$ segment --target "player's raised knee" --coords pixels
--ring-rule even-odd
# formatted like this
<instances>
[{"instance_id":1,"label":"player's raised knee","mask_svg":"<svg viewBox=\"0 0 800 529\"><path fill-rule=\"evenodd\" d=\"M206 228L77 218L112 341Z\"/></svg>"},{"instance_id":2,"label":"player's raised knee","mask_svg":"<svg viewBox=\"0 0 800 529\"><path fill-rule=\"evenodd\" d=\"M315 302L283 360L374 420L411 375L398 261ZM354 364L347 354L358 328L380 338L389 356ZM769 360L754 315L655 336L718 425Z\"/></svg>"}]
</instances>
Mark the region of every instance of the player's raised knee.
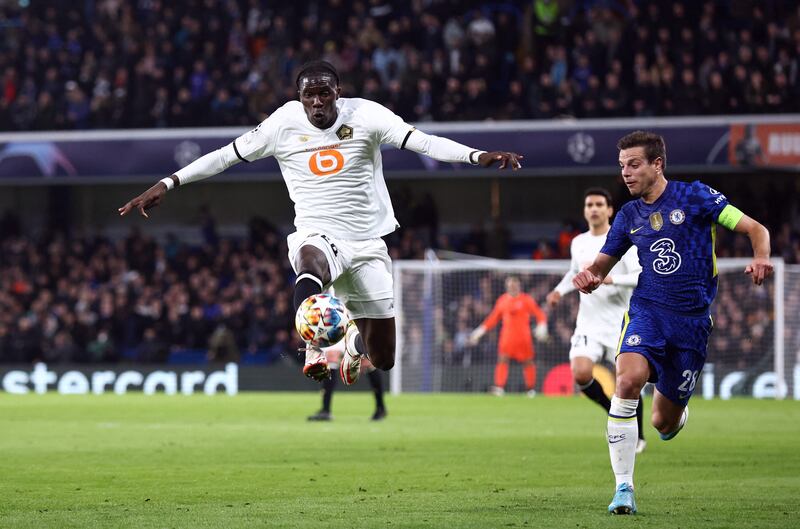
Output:
<instances>
[{"instance_id":1,"label":"player's raised knee","mask_svg":"<svg viewBox=\"0 0 800 529\"><path fill-rule=\"evenodd\" d=\"M680 415L677 417L672 417L656 409L654 409L651 416L651 423L656 430L663 434L667 434L673 432L678 428L680 421Z\"/></svg>"},{"instance_id":2,"label":"player's raised knee","mask_svg":"<svg viewBox=\"0 0 800 529\"><path fill-rule=\"evenodd\" d=\"M391 370L394 367L395 361L393 356L390 357L377 359L371 361L373 365L378 369L385 371Z\"/></svg>"},{"instance_id":3,"label":"player's raised knee","mask_svg":"<svg viewBox=\"0 0 800 529\"><path fill-rule=\"evenodd\" d=\"M661 433L667 433L670 431L669 426L664 415L657 410L653 410L651 417L651 423L653 427Z\"/></svg>"},{"instance_id":4,"label":"player's raised knee","mask_svg":"<svg viewBox=\"0 0 800 529\"><path fill-rule=\"evenodd\" d=\"M575 383L582 386L587 384L592 381L593 375L591 369L587 369L572 367L572 373Z\"/></svg>"}]
</instances>

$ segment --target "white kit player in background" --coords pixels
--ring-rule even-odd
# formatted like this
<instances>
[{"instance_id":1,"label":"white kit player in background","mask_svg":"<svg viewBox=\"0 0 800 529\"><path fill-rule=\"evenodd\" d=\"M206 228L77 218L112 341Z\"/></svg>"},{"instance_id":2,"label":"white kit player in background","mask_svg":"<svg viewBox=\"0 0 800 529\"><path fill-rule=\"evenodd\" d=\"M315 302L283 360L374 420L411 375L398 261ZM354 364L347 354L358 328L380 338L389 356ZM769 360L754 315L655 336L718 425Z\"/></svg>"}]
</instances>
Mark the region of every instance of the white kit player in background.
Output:
<instances>
[{"instance_id":1,"label":"white kit player in background","mask_svg":"<svg viewBox=\"0 0 800 529\"><path fill-rule=\"evenodd\" d=\"M641 269L635 247L632 247L614 267L605 279L604 284L591 295L580 293L580 303L569 355L574 381L585 395L596 402L608 412L611 404L601 385L593 376L594 365L605 360L613 365L619 346L621 325ZM602 188L589 188L584 194L584 216L590 229L572 239L570 269L546 299L547 304L551 309L559 302L562 296L576 290L572 284L573 277L593 262L606 241L613 209L610 192ZM646 445L640 426L636 453L641 453ZM643 409L640 401L637 411L637 419L641 425Z\"/></svg>"},{"instance_id":2,"label":"white kit player in background","mask_svg":"<svg viewBox=\"0 0 800 529\"><path fill-rule=\"evenodd\" d=\"M147 218L147 210L158 205L169 189L215 175L240 162L253 162L272 155L277 161L295 208L295 232L288 236L289 259L297 277L294 296L294 310L308 297L333 286L350 313L353 321L345 337L345 353L338 371L345 384L353 384L359 376L362 355L367 355L376 369L387 370L393 368L395 353L395 332L392 266L383 237L398 227L383 174L380 147L385 144L423 154L439 161L464 163L488 167L499 162L499 168L519 169L522 156L504 151L486 152L416 130L384 106L365 99L340 97L339 77L335 67L324 61L312 61L302 67L296 79L299 100L286 103L259 125L227 145L202 157L158 183L119 209L121 216L135 209ZM304 374L318 381L331 376L324 352L307 343Z\"/></svg>"}]
</instances>

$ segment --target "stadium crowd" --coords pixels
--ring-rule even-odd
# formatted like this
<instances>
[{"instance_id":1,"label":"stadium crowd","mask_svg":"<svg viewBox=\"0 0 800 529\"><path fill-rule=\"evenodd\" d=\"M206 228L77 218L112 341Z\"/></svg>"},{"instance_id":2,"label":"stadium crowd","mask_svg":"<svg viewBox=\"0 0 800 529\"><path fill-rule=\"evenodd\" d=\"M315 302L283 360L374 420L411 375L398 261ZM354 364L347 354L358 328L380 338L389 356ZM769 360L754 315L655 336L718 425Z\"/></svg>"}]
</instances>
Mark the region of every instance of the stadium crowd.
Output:
<instances>
[{"instance_id":1,"label":"stadium crowd","mask_svg":"<svg viewBox=\"0 0 800 529\"><path fill-rule=\"evenodd\" d=\"M251 221L249 239L240 242L217 237L208 231L203 246L189 247L170 237L163 245L134 229L125 240L66 238L60 235L34 240L13 232L4 234L0 247L0 359L7 362L114 362L123 359L145 362L164 362L173 351L199 351L211 361L239 360L248 355L276 356L289 351L293 340L290 277L284 240L266 223L257 219Z\"/></svg>"},{"instance_id":2,"label":"stadium crowd","mask_svg":"<svg viewBox=\"0 0 800 529\"><path fill-rule=\"evenodd\" d=\"M302 62L321 57L335 64L342 74L344 95L365 97L386 104L409 121L553 118L558 116L599 117L793 112L800 110L800 4L775 0L757 2L594 0L510 0L503 2L420 0L393 3L386 0L320 0L308 2L260 2L256 0L106 0L66 3L49 0L33 2L0 2L0 130L24 130L251 125L262 120L285 101L295 98L294 75Z\"/></svg>"}]
</instances>

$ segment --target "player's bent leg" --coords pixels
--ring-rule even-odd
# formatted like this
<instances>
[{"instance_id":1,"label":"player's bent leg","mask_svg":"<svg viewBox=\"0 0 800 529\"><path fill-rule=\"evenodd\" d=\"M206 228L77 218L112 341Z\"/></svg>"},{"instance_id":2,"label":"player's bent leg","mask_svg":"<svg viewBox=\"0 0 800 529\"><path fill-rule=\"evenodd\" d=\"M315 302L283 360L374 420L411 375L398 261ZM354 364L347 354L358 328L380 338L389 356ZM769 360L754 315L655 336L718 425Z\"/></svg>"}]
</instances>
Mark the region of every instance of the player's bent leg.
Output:
<instances>
[{"instance_id":1,"label":"player's bent leg","mask_svg":"<svg viewBox=\"0 0 800 529\"><path fill-rule=\"evenodd\" d=\"M322 292L325 284L329 283L331 279L330 267L326 256L321 250L311 245L304 245L298 250L293 264L298 276L295 284L294 299L293 298L295 312L305 299L312 295ZM315 380L320 381L330 378L330 370L325 353L318 347L306 342L305 349L305 359L303 371L304 375Z\"/></svg>"},{"instance_id":2,"label":"player's bent leg","mask_svg":"<svg viewBox=\"0 0 800 529\"><path fill-rule=\"evenodd\" d=\"M340 377L346 385L352 385L357 381L360 375L362 363L362 359L366 357L366 349L355 321L351 320L348 325L344 340L344 352L339 368Z\"/></svg>"},{"instance_id":3,"label":"player's bent leg","mask_svg":"<svg viewBox=\"0 0 800 529\"><path fill-rule=\"evenodd\" d=\"M610 408L610 400L604 391L601 385L593 376L593 371L594 363L591 358L582 356L576 356L570 360L570 365L575 383L584 394L608 412Z\"/></svg>"},{"instance_id":4,"label":"player's bent leg","mask_svg":"<svg viewBox=\"0 0 800 529\"><path fill-rule=\"evenodd\" d=\"M323 291L325 285L330 283L331 279L330 265L324 253L316 247L311 245L304 245L299 249L295 258L294 267L297 272L294 295L294 310L296 311L302 302L311 295L317 294Z\"/></svg>"},{"instance_id":5,"label":"player's bent leg","mask_svg":"<svg viewBox=\"0 0 800 529\"><path fill-rule=\"evenodd\" d=\"M688 404L682 412L678 427L668 433L660 433L661 440L668 441L674 438L683 428L688 421L689 413Z\"/></svg>"},{"instance_id":6,"label":"player's bent leg","mask_svg":"<svg viewBox=\"0 0 800 529\"><path fill-rule=\"evenodd\" d=\"M356 320L359 331L363 337L364 344L366 348L366 353L375 368L385 371L391 370L394 365L395 359L396 329L394 317L378 319L376 318L367 318Z\"/></svg>"},{"instance_id":7,"label":"player's bent leg","mask_svg":"<svg viewBox=\"0 0 800 529\"><path fill-rule=\"evenodd\" d=\"M576 357L570 360L570 366L575 383L579 385L583 385L587 384L593 380L593 376L592 371L595 363L588 357Z\"/></svg>"},{"instance_id":8,"label":"player's bent leg","mask_svg":"<svg viewBox=\"0 0 800 529\"><path fill-rule=\"evenodd\" d=\"M340 375L344 383L348 385L354 384L360 376L361 362L362 357L367 356L374 367L385 371L389 370L394 366L395 350L395 322L393 317L380 319L374 318L363 318L354 320L354 325L349 326L345 339L345 353L340 368Z\"/></svg>"},{"instance_id":9,"label":"player's bent leg","mask_svg":"<svg viewBox=\"0 0 800 529\"><path fill-rule=\"evenodd\" d=\"M653 425L659 432L662 440L669 440L675 437L685 425L688 418L688 406L682 406L674 402L668 398L657 389L655 389L654 394L651 421Z\"/></svg>"}]
</instances>

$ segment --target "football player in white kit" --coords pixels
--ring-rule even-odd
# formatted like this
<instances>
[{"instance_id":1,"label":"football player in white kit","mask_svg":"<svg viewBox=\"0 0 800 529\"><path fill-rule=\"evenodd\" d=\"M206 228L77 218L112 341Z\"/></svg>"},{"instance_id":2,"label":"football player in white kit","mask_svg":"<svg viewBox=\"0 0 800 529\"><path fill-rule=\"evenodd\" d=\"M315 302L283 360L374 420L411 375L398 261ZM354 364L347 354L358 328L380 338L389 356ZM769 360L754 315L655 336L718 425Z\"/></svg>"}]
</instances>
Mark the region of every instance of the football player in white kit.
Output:
<instances>
[{"instance_id":1,"label":"football player in white kit","mask_svg":"<svg viewBox=\"0 0 800 529\"><path fill-rule=\"evenodd\" d=\"M354 321L345 337L345 353L339 369L343 383L354 384L359 375L362 355L367 354L375 368L386 370L393 368L395 353L395 325L391 263L383 237L398 228L382 171L381 145L386 144L420 153L440 161L465 163L487 167L499 162L499 168L520 169L522 156L509 152L486 152L418 131L384 106L365 99L340 97L339 77L335 67L324 61L312 61L302 67L296 79L299 100L286 103L255 128L239 137L230 144L203 156L155 185L119 209L121 216L137 209L145 218L148 210L160 204L167 192L175 187L215 175L240 162L248 163L270 156L276 157L295 208L295 232L288 236L289 259L297 275L294 298L295 309L309 296L335 285L338 297L344 302ZM304 374L318 381L331 376L324 352L307 343Z\"/></svg>"},{"instance_id":2,"label":"football player in white kit","mask_svg":"<svg viewBox=\"0 0 800 529\"><path fill-rule=\"evenodd\" d=\"M585 395L596 402L608 412L611 404L598 381L593 378L593 366L604 359L613 364L618 347L621 324L641 269L635 247L631 247L606 278L603 286L594 292L598 297L581 293L576 325L569 355L574 381ZM575 290L571 280L579 272L592 263L605 242L613 212L611 194L604 188L589 188L584 194L584 216L590 229L571 240L571 268L545 300L550 309L558 304L562 296ZM641 428L643 408L640 399L636 418L640 425L637 453L643 451L646 445Z\"/></svg>"}]
</instances>

